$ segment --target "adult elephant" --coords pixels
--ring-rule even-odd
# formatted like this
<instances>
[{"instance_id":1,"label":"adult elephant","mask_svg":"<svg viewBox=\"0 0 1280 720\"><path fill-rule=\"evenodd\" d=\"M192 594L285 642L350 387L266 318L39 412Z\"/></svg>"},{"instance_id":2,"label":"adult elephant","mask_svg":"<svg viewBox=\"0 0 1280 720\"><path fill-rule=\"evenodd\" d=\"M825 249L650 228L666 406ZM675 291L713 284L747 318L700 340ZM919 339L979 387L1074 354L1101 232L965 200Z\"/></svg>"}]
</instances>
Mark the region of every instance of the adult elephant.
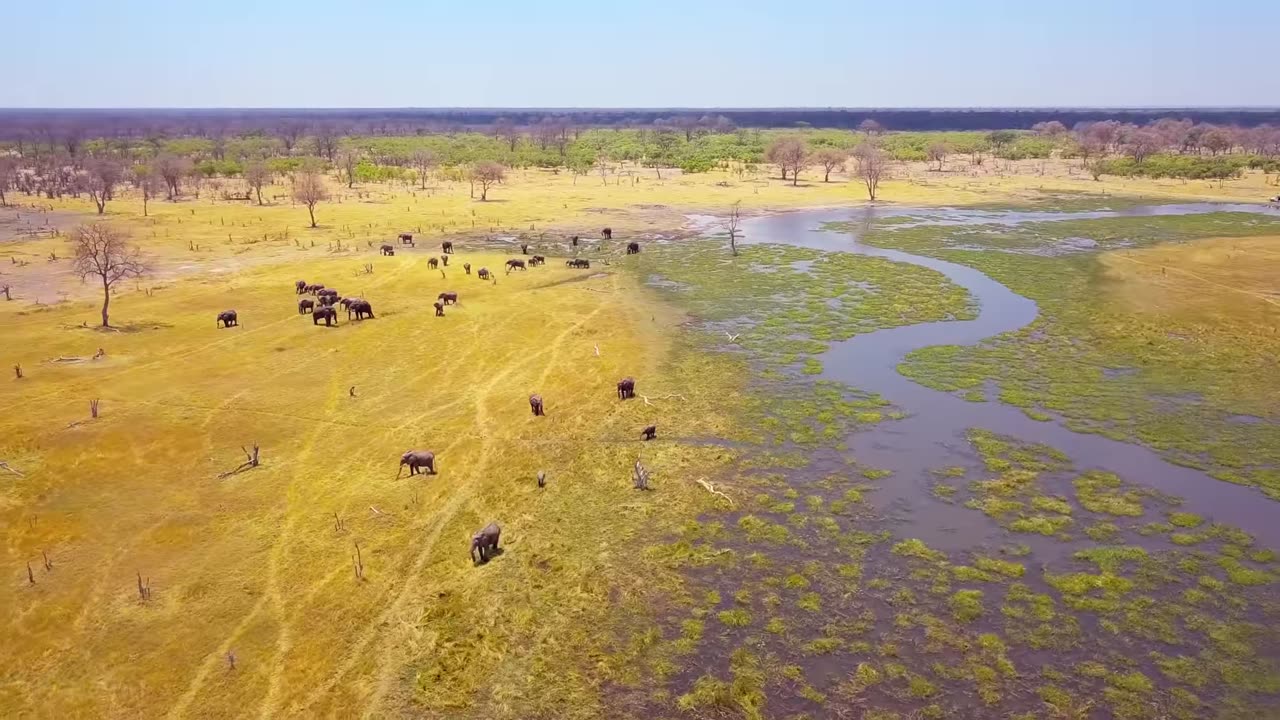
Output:
<instances>
[{"instance_id":1,"label":"adult elephant","mask_svg":"<svg viewBox=\"0 0 1280 720\"><path fill-rule=\"evenodd\" d=\"M394 256L395 252L394 246L387 244L383 244L380 249L381 255L388 256Z\"/></svg>"},{"instance_id":2,"label":"adult elephant","mask_svg":"<svg viewBox=\"0 0 1280 720\"><path fill-rule=\"evenodd\" d=\"M442 302L438 301L432 304L435 310L435 317L443 317L445 313L444 312L444 305Z\"/></svg>"},{"instance_id":3,"label":"adult elephant","mask_svg":"<svg viewBox=\"0 0 1280 720\"><path fill-rule=\"evenodd\" d=\"M602 237L607 240L612 240L612 229L608 227L602 228Z\"/></svg>"},{"instance_id":4,"label":"adult elephant","mask_svg":"<svg viewBox=\"0 0 1280 720\"><path fill-rule=\"evenodd\" d=\"M216 321L216 326L220 323L221 327L225 328L238 325L238 320L236 310L228 310L218 313Z\"/></svg>"},{"instance_id":5,"label":"adult elephant","mask_svg":"<svg viewBox=\"0 0 1280 720\"><path fill-rule=\"evenodd\" d=\"M496 523L491 522L481 530L473 534L471 544L470 554L474 563L483 564L498 553L501 527Z\"/></svg>"},{"instance_id":6,"label":"adult elephant","mask_svg":"<svg viewBox=\"0 0 1280 720\"><path fill-rule=\"evenodd\" d=\"M417 474L437 474L434 452L426 450L409 450L402 454L400 461L400 465L401 471L406 464L410 470L410 476ZM397 478L401 475L398 471ZM422 468L426 469L425 473Z\"/></svg>"},{"instance_id":7,"label":"adult elephant","mask_svg":"<svg viewBox=\"0 0 1280 720\"><path fill-rule=\"evenodd\" d=\"M478 278L482 280L488 280L491 276L491 272L486 268L480 268L477 273Z\"/></svg>"},{"instance_id":8,"label":"adult elephant","mask_svg":"<svg viewBox=\"0 0 1280 720\"><path fill-rule=\"evenodd\" d=\"M333 306L322 306L316 308L312 311L313 325L318 325L319 321L323 319L327 328L337 324L338 320L336 310Z\"/></svg>"},{"instance_id":9,"label":"adult elephant","mask_svg":"<svg viewBox=\"0 0 1280 720\"><path fill-rule=\"evenodd\" d=\"M298 300L298 311L300 315L305 314L312 311L315 306L315 302L308 298Z\"/></svg>"},{"instance_id":10,"label":"adult elephant","mask_svg":"<svg viewBox=\"0 0 1280 720\"><path fill-rule=\"evenodd\" d=\"M532 394L529 398L531 409L534 416L543 416L545 415L542 397L538 394Z\"/></svg>"},{"instance_id":11,"label":"adult elephant","mask_svg":"<svg viewBox=\"0 0 1280 720\"><path fill-rule=\"evenodd\" d=\"M349 321L351 318L351 314L354 312L356 320L362 320L366 318L373 319L374 316L370 302L363 299L354 299L347 307Z\"/></svg>"},{"instance_id":12,"label":"adult elephant","mask_svg":"<svg viewBox=\"0 0 1280 720\"><path fill-rule=\"evenodd\" d=\"M640 247L639 242L632 242L628 243L626 250L626 255L639 254L640 252Z\"/></svg>"},{"instance_id":13,"label":"adult elephant","mask_svg":"<svg viewBox=\"0 0 1280 720\"><path fill-rule=\"evenodd\" d=\"M525 261L515 259L511 259L506 262L507 272L508 274L515 269L523 270L527 270Z\"/></svg>"},{"instance_id":14,"label":"adult elephant","mask_svg":"<svg viewBox=\"0 0 1280 720\"><path fill-rule=\"evenodd\" d=\"M471 267L470 263L464 263L463 267L464 267L465 274L470 275L471 273Z\"/></svg>"},{"instance_id":15,"label":"adult elephant","mask_svg":"<svg viewBox=\"0 0 1280 720\"><path fill-rule=\"evenodd\" d=\"M458 294L455 292L443 292L438 295L438 299L442 301L445 305L452 304L456 304L458 299Z\"/></svg>"},{"instance_id":16,"label":"adult elephant","mask_svg":"<svg viewBox=\"0 0 1280 720\"><path fill-rule=\"evenodd\" d=\"M297 280L295 283L296 294L304 294L308 286L305 280Z\"/></svg>"},{"instance_id":17,"label":"adult elephant","mask_svg":"<svg viewBox=\"0 0 1280 720\"><path fill-rule=\"evenodd\" d=\"M452 254L454 251L454 247L452 241L444 241L442 244L442 252L448 254Z\"/></svg>"},{"instance_id":18,"label":"adult elephant","mask_svg":"<svg viewBox=\"0 0 1280 720\"><path fill-rule=\"evenodd\" d=\"M620 380L617 384L617 392L619 399L623 400L633 398L635 394L635 380L629 376Z\"/></svg>"},{"instance_id":19,"label":"adult elephant","mask_svg":"<svg viewBox=\"0 0 1280 720\"><path fill-rule=\"evenodd\" d=\"M438 269L439 263L438 259L434 257L430 257L427 262L429 269Z\"/></svg>"}]
</instances>

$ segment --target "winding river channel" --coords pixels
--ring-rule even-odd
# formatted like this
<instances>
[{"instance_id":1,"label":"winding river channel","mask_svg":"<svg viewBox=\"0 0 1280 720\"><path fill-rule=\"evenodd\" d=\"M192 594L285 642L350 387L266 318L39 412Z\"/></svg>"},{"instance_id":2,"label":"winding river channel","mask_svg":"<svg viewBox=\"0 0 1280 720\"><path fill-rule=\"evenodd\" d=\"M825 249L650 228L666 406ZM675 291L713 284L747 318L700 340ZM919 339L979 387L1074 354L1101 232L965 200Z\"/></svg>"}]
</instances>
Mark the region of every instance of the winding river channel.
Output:
<instances>
[{"instance_id":1,"label":"winding river channel","mask_svg":"<svg viewBox=\"0 0 1280 720\"><path fill-rule=\"evenodd\" d=\"M1120 211L1074 212L1009 212L973 210L869 207L780 213L743 220L746 243L775 243L874 256L934 269L967 290L981 307L974 320L933 322L875 331L835 344L822 357L825 377L884 397L909 417L854 436L849 445L861 464L895 471L872 498L880 508L908 517L914 534L943 549L963 547L989 538L973 536L987 531L955 524L964 517L931 495L931 470L954 465L974 465L975 458L964 437L967 429L981 428L1026 441L1045 444L1067 453L1078 470L1099 469L1114 472L1127 481L1184 499L1186 510L1244 529L1268 547L1280 547L1280 507L1253 488L1219 481L1199 471L1169 463L1149 448L1071 430L1059 423L1029 420L1019 408L995 402L975 403L918 384L896 371L904 356L917 349L937 345L972 345L999 334L1018 330L1037 319L1038 305L973 268L942 260L861 244L858 231L844 232L822 228L827 222L853 222L855 227L866 227L878 217L908 215L913 225L1015 225L1019 223L1124 216L1239 211L1280 214L1264 206L1197 203L1138 207Z\"/></svg>"}]
</instances>

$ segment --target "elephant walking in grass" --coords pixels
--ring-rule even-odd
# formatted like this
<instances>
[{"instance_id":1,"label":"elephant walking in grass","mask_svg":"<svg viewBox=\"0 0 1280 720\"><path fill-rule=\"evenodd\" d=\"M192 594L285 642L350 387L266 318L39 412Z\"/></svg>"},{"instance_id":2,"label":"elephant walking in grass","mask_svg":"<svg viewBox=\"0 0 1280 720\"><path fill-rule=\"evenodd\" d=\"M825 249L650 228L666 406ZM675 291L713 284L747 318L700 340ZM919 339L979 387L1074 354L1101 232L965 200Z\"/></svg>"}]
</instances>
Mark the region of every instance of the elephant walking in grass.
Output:
<instances>
[{"instance_id":1,"label":"elephant walking in grass","mask_svg":"<svg viewBox=\"0 0 1280 720\"><path fill-rule=\"evenodd\" d=\"M229 310L218 313L215 325L221 324L221 327L226 328L239 325L236 310Z\"/></svg>"},{"instance_id":2,"label":"elephant walking in grass","mask_svg":"<svg viewBox=\"0 0 1280 720\"><path fill-rule=\"evenodd\" d=\"M470 555L475 564L484 564L498 553L501 528L497 523L492 522L472 536Z\"/></svg>"},{"instance_id":3,"label":"elephant walking in grass","mask_svg":"<svg viewBox=\"0 0 1280 720\"><path fill-rule=\"evenodd\" d=\"M532 394L529 398L531 409L534 416L544 416L545 414L543 406L543 398L538 394Z\"/></svg>"},{"instance_id":4,"label":"elephant walking in grass","mask_svg":"<svg viewBox=\"0 0 1280 720\"><path fill-rule=\"evenodd\" d=\"M435 317L442 317L445 315L444 310L444 303L438 301L432 304L435 310Z\"/></svg>"},{"instance_id":5,"label":"elephant walking in grass","mask_svg":"<svg viewBox=\"0 0 1280 720\"><path fill-rule=\"evenodd\" d=\"M443 292L438 295L438 300L442 301L445 305L457 303L458 295L456 292Z\"/></svg>"},{"instance_id":6,"label":"elephant walking in grass","mask_svg":"<svg viewBox=\"0 0 1280 720\"><path fill-rule=\"evenodd\" d=\"M635 379L628 377L621 380L617 383L617 393L620 400L624 400L634 398L635 394Z\"/></svg>"},{"instance_id":7,"label":"elephant walking in grass","mask_svg":"<svg viewBox=\"0 0 1280 720\"><path fill-rule=\"evenodd\" d=\"M298 311L300 315L311 312L315 306L315 302L310 299L302 299L298 301Z\"/></svg>"},{"instance_id":8,"label":"elephant walking in grass","mask_svg":"<svg viewBox=\"0 0 1280 720\"><path fill-rule=\"evenodd\" d=\"M433 452L424 450L411 450L405 452L400 459L400 465L401 471L406 464L410 469L410 476L417 474L437 474L435 462L435 457ZM397 478L401 475L398 471ZM422 468L426 469L425 473Z\"/></svg>"},{"instance_id":9,"label":"elephant walking in grass","mask_svg":"<svg viewBox=\"0 0 1280 720\"><path fill-rule=\"evenodd\" d=\"M303 294L306 292L307 284L305 280L299 280L295 282L296 294Z\"/></svg>"},{"instance_id":10,"label":"elephant walking in grass","mask_svg":"<svg viewBox=\"0 0 1280 720\"><path fill-rule=\"evenodd\" d=\"M361 299L353 299L347 306L349 321L353 312L356 320L362 320L366 318L372 319L374 316L371 305L367 300Z\"/></svg>"},{"instance_id":11,"label":"elephant walking in grass","mask_svg":"<svg viewBox=\"0 0 1280 720\"><path fill-rule=\"evenodd\" d=\"M656 439L656 425L650 425L642 430L642 440L648 441Z\"/></svg>"},{"instance_id":12,"label":"elephant walking in grass","mask_svg":"<svg viewBox=\"0 0 1280 720\"><path fill-rule=\"evenodd\" d=\"M337 324L337 316L336 309L331 306L321 306L314 309L312 313L313 319L313 325L318 325L319 321L323 319L327 328Z\"/></svg>"}]
</instances>

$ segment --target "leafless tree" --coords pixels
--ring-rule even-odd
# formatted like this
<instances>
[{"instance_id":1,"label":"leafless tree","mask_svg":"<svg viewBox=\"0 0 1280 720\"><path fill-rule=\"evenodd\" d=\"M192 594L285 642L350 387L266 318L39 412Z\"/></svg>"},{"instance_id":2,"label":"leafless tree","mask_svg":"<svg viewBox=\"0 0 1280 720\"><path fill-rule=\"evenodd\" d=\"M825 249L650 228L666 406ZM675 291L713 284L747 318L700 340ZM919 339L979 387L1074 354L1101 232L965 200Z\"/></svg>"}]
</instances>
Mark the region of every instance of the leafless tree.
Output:
<instances>
[{"instance_id":1,"label":"leafless tree","mask_svg":"<svg viewBox=\"0 0 1280 720\"><path fill-rule=\"evenodd\" d=\"M1036 123L1030 129L1037 134L1050 137L1057 137L1067 133L1068 131L1064 124L1056 120Z\"/></svg>"},{"instance_id":2,"label":"leafless tree","mask_svg":"<svg viewBox=\"0 0 1280 720\"><path fill-rule=\"evenodd\" d=\"M808 165L808 152L802 139L794 137L783 137L775 140L768 148L765 155L766 161L779 167L783 180L787 179L788 172L792 175L793 185L797 185L799 173Z\"/></svg>"},{"instance_id":3,"label":"leafless tree","mask_svg":"<svg viewBox=\"0 0 1280 720\"><path fill-rule=\"evenodd\" d=\"M17 175L18 159L10 155L5 154L0 156L0 207L7 206L7 202L5 194Z\"/></svg>"},{"instance_id":4,"label":"leafless tree","mask_svg":"<svg viewBox=\"0 0 1280 720\"><path fill-rule=\"evenodd\" d=\"M425 149L415 150L411 157L411 163L418 173L421 187L424 190L427 186L427 180L432 170L437 166L438 162L437 157L433 151Z\"/></svg>"},{"instance_id":5,"label":"leafless tree","mask_svg":"<svg viewBox=\"0 0 1280 720\"><path fill-rule=\"evenodd\" d=\"M505 168L499 163L492 161L482 161L474 165L470 173L475 182L481 185L482 192L480 201L487 201L487 191L491 185L501 182L505 176Z\"/></svg>"},{"instance_id":6,"label":"leafless tree","mask_svg":"<svg viewBox=\"0 0 1280 720\"><path fill-rule=\"evenodd\" d=\"M130 170L131 181L140 192L142 196L144 217L148 216L148 205L150 200L154 198L161 188L162 182L153 168L145 164L136 164Z\"/></svg>"},{"instance_id":7,"label":"leafless tree","mask_svg":"<svg viewBox=\"0 0 1280 720\"><path fill-rule=\"evenodd\" d=\"M1124 150L1136 163L1141 164L1146 158L1160 150L1162 143L1159 134L1151 130L1143 128L1126 132L1123 143Z\"/></svg>"},{"instance_id":8,"label":"leafless tree","mask_svg":"<svg viewBox=\"0 0 1280 720\"><path fill-rule=\"evenodd\" d=\"M162 154L157 156L153 164L154 169L158 173L165 183L169 200L174 200L180 195L180 186L183 179L189 174L192 163L188 158L171 154Z\"/></svg>"},{"instance_id":9,"label":"leafless tree","mask_svg":"<svg viewBox=\"0 0 1280 720\"><path fill-rule=\"evenodd\" d=\"M1215 127L1205 132L1201 139L1201 144L1213 155L1229 151L1235 144L1235 140L1229 130L1225 128Z\"/></svg>"},{"instance_id":10,"label":"leafless tree","mask_svg":"<svg viewBox=\"0 0 1280 720\"><path fill-rule=\"evenodd\" d=\"M280 125L279 134L281 141L284 146L286 154L290 154L301 136L305 128L302 123L294 122L287 122Z\"/></svg>"},{"instance_id":11,"label":"leafless tree","mask_svg":"<svg viewBox=\"0 0 1280 720\"><path fill-rule=\"evenodd\" d=\"M262 193L262 187L272 181L272 175L269 169L265 163L259 160L255 160L246 165L244 171L244 178L251 189L255 192L258 204L263 206Z\"/></svg>"},{"instance_id":12,"label":"leafless tree","mask_svg":"<svg viewBox=\"0 0 1280 720\"><path fill-rule=\"evenodd\" d=\"M876 201L879 182L888 174L889 158L885 152L870 142L862 142L854 151L853 155L856 162L856 174L864 182L870 201Z\"/></svg>"},{"instance_id":13,"label":"leafless tree","mask_svg":"<svg viewBox=\"0 0 1280 720\"><path fill-rule=\"evenodd\" d=\"M596 157L594 164L594 167L601 178L603 185L607 185L607 177L609 173L610 167L606 157L602 154Z\"/></svg>"},{"instance_id":14,"label":"leafless tree","mask_svg":"<svg viewBox=\"0 0 1280 720\"><path fill-rule=\"evenodd\" d=\"M104 214L106 202L113 198L113 193L116 186L121 181L123 174L123 169L120 163L115 158L107 157L92 158L84 167L87 174L85 181L85 189L94 201L99 215Z\"/></svg>"},{"instance_id":15,"label":"leafless tree","mask_svg":"<svg viewBox=\"0 0 1280 720\"><path fill-rule=\"evenodd\" d=\"M509 152L515 152L520 136L520 134L513 120L506 117L500 117L494 124L494 133L496 137L503 139L508 143Z\"/></svg>"},{"instance_id":16,"label":"leafless tree","mask_svg":"<svg viewBox=\"0 0 1280 720\"><path fill-rule=\"evenodd\" d=\"M936 170L940 172L943 168L944 163L949 149L945 143L940 142L936 142L929 145L926 151L927 157L930 162L937 162Z\"/></svg>"},{"instance_id":17,"label":"leafless tree","mask_svg":"<svg viewBox=\"0 0 1280 720\"><path fill-rule=\"evenodd\" d=\"M338 140L332 128L326 125L317 128L313 141L315 146L316 154L323 157L332 162L338 150Z\"/></svg>"},{"instance_id":18,"label":"leafless tree","mask_svg":"<svg viewBox=\"0 0 1280 720\"><path fill-rule=\"evenodd\" d=\"M71 237L73 248L73 270L83 281L93 277L101 281L104 295L101 313L102 327L109 327L109 305L113 286L122 279L141 276L147 272L147 267L141 256L141 251L136 245L130 242L128 236L104 223L95 223L75 228Z\"/></svg>"},{"instance_id":19,"label":"leafless tree","mask_svg":"<svg viewBox=\"0 0 1280 720\"><path fill-rule=\"evenodd\" d=\"M859 123L858 129L863 132L869 137L873 135L877 135L883 133L885 129L883 125L874 119L868 118Z\"/></svg>"},{"instance_id":20,"label":"leafless tree","mask_svg":"<svg viewBox=\"0 0 1280 720\"><path fill-rule=\"evenodd\" d=\"M345 177L348 188L353 188L355 179L354 173L359 162L359 156L353 151L349 150L345 150L338 156L338 164L343 176Z\"/></svg>"},{"instance_id":21,"label":"leafless tree","mask_svg":"<svg viewBox=\"0 0 1280 720\"><path fill-rule=\"evenodd\" d=\"M317 227L314 211L316 204L330 198L321 173L315 170L303 170L294 176L292 193L294 200L307 206L310 218L310 228Z\"/></svg>"},{"instance_id":22,"label":"leafless tree","mask_svg":"<svg viewBox=\"0 0 1280 720\"><path fill-rule=\"evenodd\" d=\"M736 245L736 240L740 225L740 207L741 201L735 201L731 207L727 220L727 228L731 247L731 251L734 256L738 256L738 251Z\"/></svg>"},{"instance_id":23,"label":"leafless tree","mask_svg":"<svg viewBox=\"0 0 1280 720\"><path fill-rule=\"evenodd\" d=\"M847 157L844 151L834 148L824 148L813 153L812 158L815 163L823 168L824 172L824 182L829 182L829 177L832 171L837 170L843 170Z\"/></svg>"}]
</instances>

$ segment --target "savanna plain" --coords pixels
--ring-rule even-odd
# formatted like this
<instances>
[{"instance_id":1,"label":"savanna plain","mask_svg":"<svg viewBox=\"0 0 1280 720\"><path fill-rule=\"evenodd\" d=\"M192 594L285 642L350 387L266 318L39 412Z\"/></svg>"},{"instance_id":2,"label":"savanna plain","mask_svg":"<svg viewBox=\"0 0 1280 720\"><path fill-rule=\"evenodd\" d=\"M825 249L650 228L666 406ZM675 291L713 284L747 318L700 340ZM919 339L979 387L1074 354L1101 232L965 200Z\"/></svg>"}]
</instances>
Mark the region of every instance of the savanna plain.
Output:
<instances>
[{"instance_id":1,"label":"savanna plain","mask_svg":"<svg viewBox=\"0 0 1280 720\"><path fill-rule=\"evenodd\" d=\"M87 140L70 149L1 143L0 284L0 531L3 535L0 713L3 717L968 718L1280 718L1280 571L1265 514L1280 495L1280 247L1276 147L1237 134L1225 150L1170 140L1170 127L944 133L757 130L544 132L517 128L435 135L208 139ZM915 326L945 329L890 362L918 391L974 410L929 423L929 411L839 365L837 346ZM1036 305L1030 323L956 340L944 330L1000 313L978 294L1000 285ZM110 279L83 273L87 238L110 236L138 266ZM339 304L334 326L299 308L320 298L298 282L369 303L373 317L358 318ZM491 522L502 528L498 552L476 559L471 536ZM1107 444L1085 455L1044 441L1046 429ZM932 449L925 457L876 452L905 433ZM435 473L412 474L399 463L408 449L434 452ZM1115 459L1134 452L1149 471L1125 475ZM1172 474L1195 479L1196 493L1171 492ZM785 232L768 229L782 215L801 219ZM635 398L619 398L622 379L635 379Z\"/></svg>"}]
</instances>

